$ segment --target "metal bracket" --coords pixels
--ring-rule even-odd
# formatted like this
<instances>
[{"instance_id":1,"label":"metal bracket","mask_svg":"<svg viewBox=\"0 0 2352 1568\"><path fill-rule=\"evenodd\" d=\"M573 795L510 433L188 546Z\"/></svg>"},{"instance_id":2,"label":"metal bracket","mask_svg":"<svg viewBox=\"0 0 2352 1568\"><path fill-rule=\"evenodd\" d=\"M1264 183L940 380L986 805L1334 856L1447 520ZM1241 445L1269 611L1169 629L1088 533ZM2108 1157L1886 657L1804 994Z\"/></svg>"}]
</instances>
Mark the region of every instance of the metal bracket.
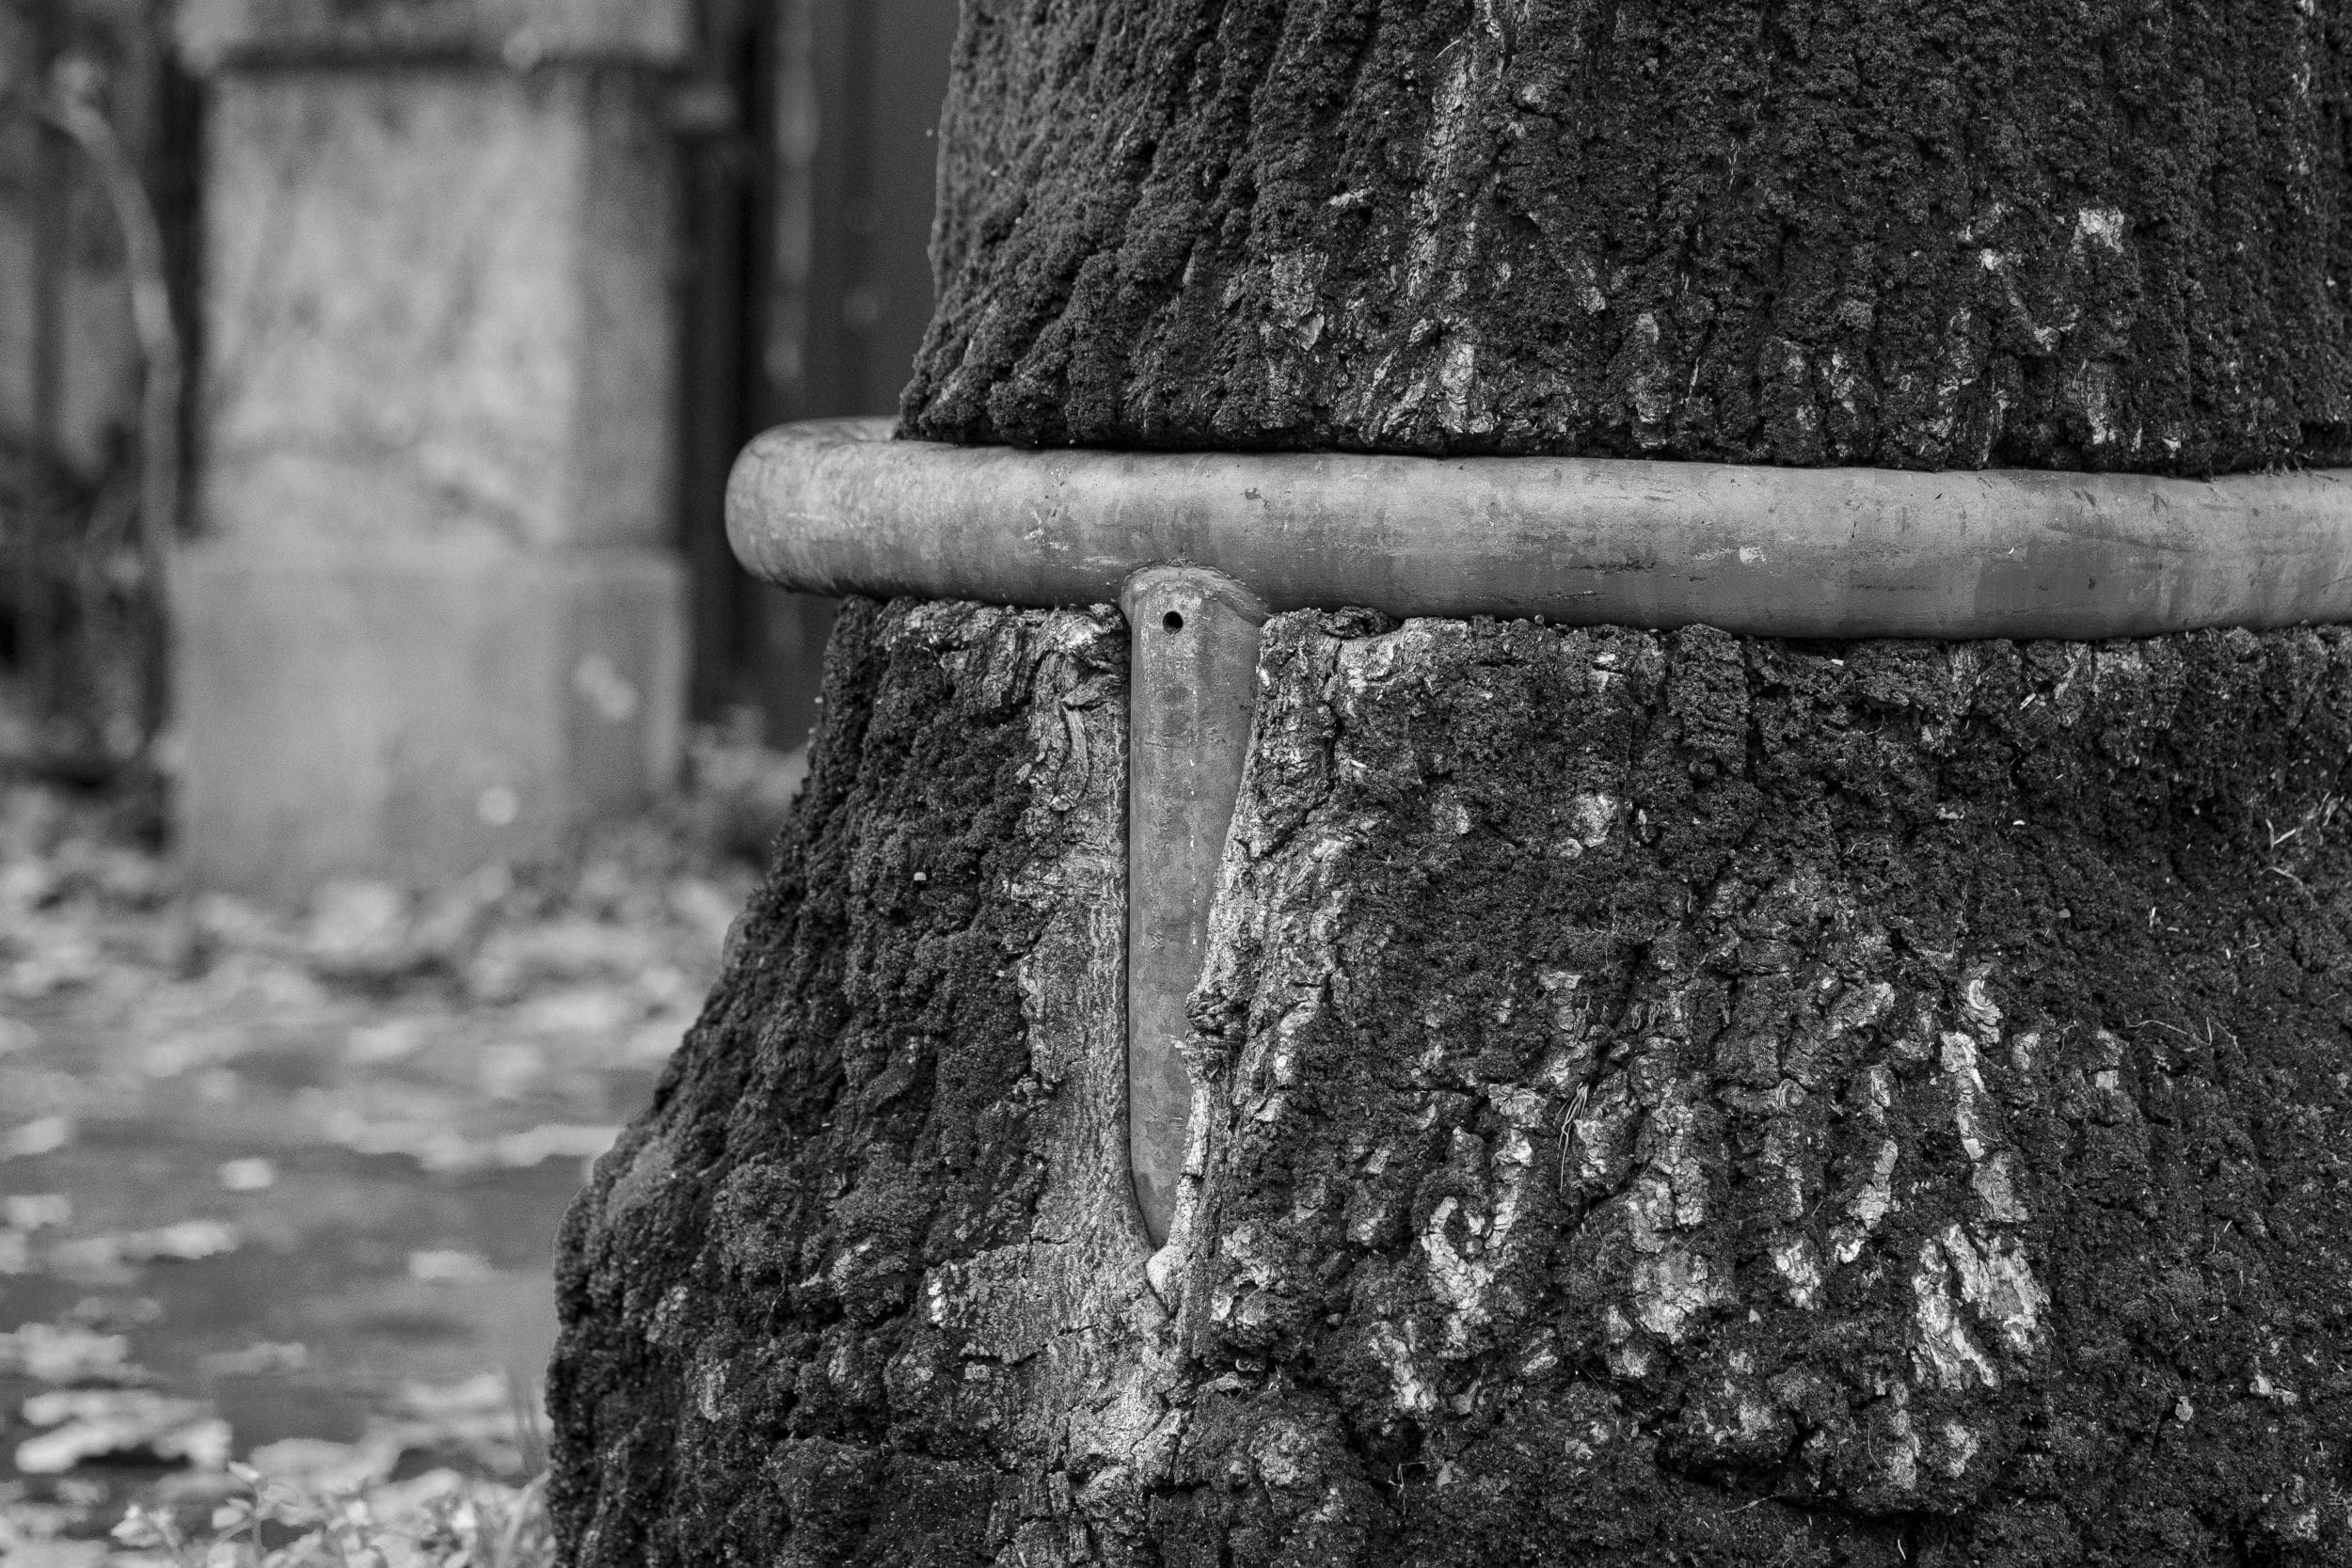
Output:
<instances>
[{"instance_id":1,"label":"metal bracket","mask_svg":"<svg viewBox=\"0 0 2352 1568\"><path fill-rule=\"evenodd\" d=\"M1201 973L1210 908L1245 764L1255 704L1257 654L1265 608L1248 591L1217 572L1190 565L1143 567L1127 579L1120 598L1131 642L1128 848L1127 1069L1130 1165L1144 1226L1155 1248L1168 1240L1184 1164L1194 1089L1182 1048L1190 1032L1185 1004Z\"/></svg>"},{"instance_id":2,"label":"metal bracket","mask_svg":"<svg viewBox=\"0 0 2352 1568\"><path fill-rule=\"evenodd\" d=\"M1785 638L2109 639L2195 629L2352 623L2352 468L2189 480L2111 473L1803 468L1610 458L1431 457L1346 452L1136 451L955 446L893 439L886 420L810 422L768 432L747 448L729 481L728 529L739 559L758 577L800 591L1061 607L1104 602L1136 566L1181 560L1216 567L1276 610L1354 605L1399 617L1543 616L1569 625L1665 628L1702 624L1738 634Z\"/></svg>"}]
</instances>

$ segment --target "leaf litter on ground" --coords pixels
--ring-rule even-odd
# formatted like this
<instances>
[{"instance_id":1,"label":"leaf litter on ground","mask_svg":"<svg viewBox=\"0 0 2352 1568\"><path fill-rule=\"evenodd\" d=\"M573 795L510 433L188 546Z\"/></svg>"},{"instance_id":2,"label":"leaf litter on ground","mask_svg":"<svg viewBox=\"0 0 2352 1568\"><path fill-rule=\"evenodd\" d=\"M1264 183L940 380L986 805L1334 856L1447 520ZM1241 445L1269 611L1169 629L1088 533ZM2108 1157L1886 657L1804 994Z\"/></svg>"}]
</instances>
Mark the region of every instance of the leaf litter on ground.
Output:
<instances>
[{"instance_id":1,"label":"leaf litter on ground","mask_svg":"<svg viewBox=\"0 0 2352 1568\"><path fill-rule=\"evenodd\" d=\"M449 1383L405 1378L373 1405L355 1442L277 1429L241 1439L209 1400L172 1386L139 1365L142 1346L173 1329L183 1287L262 1243L274 1259L289 1243L283 1221L253 1230L241 1205L297 1203L317 1189L305 1148L392 1155L431 1184L591 1159L608 1148L691 1022L805 767L739 731L696 736L689 787L647 819L595 832L532 864L494 865L439 887L334 882L294 910L184 887L143 821L112 800L0 781L0 1277L42 1287L46 1322L11 1321L0 1291L0 1379L18 1380L17 1481L0 1476L0 1560L12 1568L92 1564L539 1564L552 1558L537 1485L537 1402L501 1375ZM342 1380L308 1344L264 1332L167 1357L202 1380ZM442 1300L510 1300L510 1269L453 1235L448 1244L393 1243L389 1266ZM165 1135L190 1142L190 1181L138 1198L120 1177ZM174 1466L135 1487L141 1512L122 1516L126 1470L89 1470L99 1460ZM95 1539L120 1516L125 1536Z\"/></svg>"}]
</instances>

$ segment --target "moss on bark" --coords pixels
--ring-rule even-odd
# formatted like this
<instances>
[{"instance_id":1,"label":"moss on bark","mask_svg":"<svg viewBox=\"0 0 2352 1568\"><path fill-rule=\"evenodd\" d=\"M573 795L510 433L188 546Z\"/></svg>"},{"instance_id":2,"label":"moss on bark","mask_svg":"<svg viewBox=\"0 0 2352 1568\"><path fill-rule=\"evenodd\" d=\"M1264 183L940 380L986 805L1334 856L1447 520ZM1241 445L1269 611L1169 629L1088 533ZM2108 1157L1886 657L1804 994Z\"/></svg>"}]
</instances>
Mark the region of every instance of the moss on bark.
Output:
<instances>
[{"instance_id":1,"label":"moss on bark","mask_svg":"<svg viewBox=\"0 0 2352 1568\"><path fill-rule=\"evenodd\" d=\"M834 631L813 770L770 879L739 920L723 976L643 1117L603 1161L566 1222L558 1294L565 1330L548 1386L556 1433L551 1497L576 1564L961 1562L990 1522L1019 1395L990 1368L1025 1359L1012 1350L935 1369L927 1358L939 1282L961 1267L1085 1271L1089 1261L1055 1238L1078 1235L1122 1146L1119 1080L1089 1076L1119 1053L1119 951L1094 927L1120 919L1119 804L1123 787L1123 634L1113 613L1042 614L970 606L850 605ZM1018 1341L1036 1325L1012 1320L994 1331Z\"/></svg>"},{"instance_id":2,"label":"moss on bark","mask_svg":"<svg viewBox=\"0 0 2352 1568\"><path fill-rule=\"evenodd\" d=\"M934 262L942 301L903 405L909 433L949 441L1643 455L1761 463L2214 472L2352 455L2352 27L2337 8L2280 0L2209 5L1851 0L968 0L946 119Z\"/></svg>"},{"instance_id":3,"label":"moss on bark","mask_svg":"<svg viewBox=\"0 0 2352 1568\"><path fill-rule=\"evenodd\" d=\"M810 790L701 1024L566 1223L554 1497L572 1564L1701 1564L2176 1565L2352 1561L2352 633L2214 633L2112 643L1846 644L1299 612L1268 626L1256 730L1193 1014L1198 1110L1175 1233L1152 1270L1124 1173L1123 633L1113 615L894 604L844 615ZM2210 470L2352 458L2347 23L2328 6L1649 0L967 0L944 145L940 312L906 399L907 430L949 440L1625 454L1766 463Z\"/></svg>"},{"instance_id":4,"label":"moss on bark","mask_svg":"<svg viewBox=\"0 0 2352 1568\"><path fill-rule=\"evenodd\" d=\"M2352 1022L2352 634L2216 633L2118 643L1796 645L1731 637L1295 614L1269 626L1259 722L1194 1015L1202 1104L1166 1301L1147 1286L1120 1136L1121 639L1109 616L898 605L844 616L812 787L715 996L647 1116L601 1164L565 1228L555 1499L573 1563L1788 1564L2333 1563L2352 1558L2352 1153L2344 1144Z\"/></svg>"}]
</instances>

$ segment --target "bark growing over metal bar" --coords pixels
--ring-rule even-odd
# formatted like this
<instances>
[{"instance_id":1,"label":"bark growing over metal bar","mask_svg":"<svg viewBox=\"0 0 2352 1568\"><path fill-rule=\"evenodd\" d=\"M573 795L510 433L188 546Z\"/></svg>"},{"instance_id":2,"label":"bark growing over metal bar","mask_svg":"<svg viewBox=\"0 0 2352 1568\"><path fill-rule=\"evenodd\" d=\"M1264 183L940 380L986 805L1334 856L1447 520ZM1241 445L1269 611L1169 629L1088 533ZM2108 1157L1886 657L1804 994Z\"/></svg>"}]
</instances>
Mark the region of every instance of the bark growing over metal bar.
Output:
<instances>
[{"instance_id":1,"label":"bark growing over metal bar","mask_svg":"<svg viewBox=\"0 0 2352 1568\"><path fill-rule=\"evenodd\" d=\"M1127 1181L1122 988L1126 867L1127 641L1115 614L896 602L844 616L810 790L702 1022L566 1224L553 1500L576 1568L738 1562L1308 1568L1577 1563L2018 1568L2352 1561L2352 632L2212 630L2113 641L1837 641L1292 609L1265 626L1255 722L1184 1043L1197 1089L1167 1249L1152 1253ZM2206 471L2352 457L2345 327L2347 35L2337 8L2265 0L2215 6L1332 0L968 0L944 145L940 311L905 406L908 432L965 442L1661 456L1769 464ZM1343 495L1246 486L1277 528ZM953 558L951 520L906 536L916 567Z\"/></svg>"},{"instance_id":2,"label":"bark growing over metal bar","mask_svg":"<svg viewBox=\"0 0 2352 1568\"><path fill-rule=\"evenodd\" d=\"M942 303L903 404L909 433L961 442L1661 456L1780 464L2217 472L2352 455L2351 212L2352 33L2339 7L2276 0L2209 6L1907 0L971 0L946 114L935 265Z\"/></svg>"},{"instance_id":3,"label":"bark growing over metal bar","mask_svg":"<svg viewBox=\"0 0 2352 1568\"><path fill-rule=\"evenodd\" d=\"M555 1497L575 1563L1829 1564L2336 1563L2352 1552L2345 1465L2352 1425L2352 1166L2343 1143L2352 965L2352 635L2208 633L2125 642L1836 643L1295 612L1268 624L1258 722L1192 1016L1202 1100L1162 1300L1146 1283L1118 1129L1124 638L1108 615L898 604L844 617L812 788L712 1001L645 1117L602 1164L566 1227Z\"/></svg>"}]
</instances>

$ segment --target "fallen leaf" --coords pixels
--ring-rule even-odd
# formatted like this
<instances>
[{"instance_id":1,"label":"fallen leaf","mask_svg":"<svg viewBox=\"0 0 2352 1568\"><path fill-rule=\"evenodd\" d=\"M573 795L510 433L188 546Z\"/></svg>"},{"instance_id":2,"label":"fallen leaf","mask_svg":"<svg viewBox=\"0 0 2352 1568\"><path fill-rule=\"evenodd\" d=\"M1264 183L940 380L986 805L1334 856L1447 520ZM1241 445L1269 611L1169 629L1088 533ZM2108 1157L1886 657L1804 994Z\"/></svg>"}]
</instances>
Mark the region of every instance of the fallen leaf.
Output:
<instances>
[{"instance_id":1,"label":"fallen leaf","mask_svg":"<svg viewBox=\"0 0 2352 1568\"><path fill-rule=\"evenodd\" d=\"M190 911L199 929L209 940L228 949L271 951L285 944L286 939L276 921L258 905L233 895L208 891L195 895Z\"/></svg>"},{"instance_id":2,"label":"fallen leaf","mask_svg":"<svg viewBox=\"0 0 2352 1568\"><path fill-rule=\"evenodd\" d=\"M72 1117L57 1113L18 1126L0 1139L0 1159L35 1157L54 1152L70 1145L75 1137L76 1128Z\"/></svg>"},{"instance_id":3,"label":"fallen leaf","mask_svg":"<svg viewBox=\"0 0 2352 1568\"><path fill-rule=\"evenodd\" d=\"M514 1016L517 1027L535 1033L567 1036L609 1034L626 1027L641 1019L645 1011L643 1000L632 990L615 986L573 986L533 998L517 1008Z\"/></svg>"},{"instance_id":4,"label":"fallen leaf","mask_svg":"<svg viewBox=\"0 0 2352 1568\"><path fill-rule=\"evenodd\" d=\"M490 1151L445 1124L389 1119L373 1120L344 1106L329 1110L323 1132L328 1140L355 1152L371 1155L402 1155L415 1160L424 1170L438 1172L476 1169L491 1163Z\"/></svg>"},{"instance_id":5,"label":"fallen leaf","mask_svg":"<svg viewBox=\"0 0 2352 1568\"><path fill-rule=\"evenodd\" d=\"M227 1465L232 1442L231 1428L204 1402L172 1398L142 1390L75 1389L37 1395L25 1401L21 1413L29 1424L52 1429L17 1446L15 1467L25 1475L60 1475L92 1460L151 1457L167 1464L185 1464L203 1469L219 1469Z\"/></svg>"},{"instance_id":6,"label":"fallen leaf","mask_svg":"<svg viewBox=\"0 0 2352 1568\"><path fill-rule=\"evenodd\" d=\"M497 1143L498 1163L513 1168L525 1168L555 1157L595 1159L609 1150L621 1133L621 1127L598 1124L543 1124L524 1132L502 1136Z\"/></svg>"},{"instance_id":7,"label":"fallen leaf","mask_svg":"<svg viewBox=\"0 0 2352 1568\"><path fill-rule=\"evenodd\" d=\"M0 1215L4 1215L7 1227L11 1229L30 1232L48 1227L62 1227L72 1225L73 1211L71 1197L62 1194L35 1194L31 1195L12 1195L0 1201Z\"/></svg>"},{"instance_id":8,"label":"fallen leaf","mask_svg":"<svg viewBox=\"0 0 2352 1568\"><path fill-rule=\"evenodd\" d=\"M268 1478L320 1494L347 1495L360 1492L389 1476L400 1456L396 1448L380 1440L350 1444L313 1438L291 1438L254 1449L247 1461L252 1469Z\"/></svg>"},{"instance_id":9,"label":"fallen leaf","mask_svg":"<svg viewBox=\"0 0 2352 1568\"><path fill-rule=\"evenodd\" d=\"M395 1407L409 1416L427 1420L486 1413L513 1415L514 1398L509 1382L502 1373L493 1370L478 1373L453 1384L437 1385L405 1380L394 1401Z\"/></svg>"},{"instance_id":10,"label":"fallen leaf","mask_svg":"<svg viewBox=\"0 0 2352 1568\"><path fill-rule=\"evenodd\" d=\"M119 1256L129 1261L192 1261L232 1253L242 1244L242 1234L236 1227L221 1220L193 1219L153 1229L125 1234L119 1239Z\"/></svg>"},{"instance_id":11,"label":"fallen leaf","mask_svg":"<svg viewBox=\"0 0 2352 1568\"><path fill-rule=\"evenodd\" d=\"M55 865L42 859L14 859L0 868L0 908L8 908L22 913L28 913L53 900L60 890L61 879Z\"/></svg>"},{"instance_id":12,"label":"fallen leaf","mask_svg":"<svg viewBox=\"0 0 2352 1568\"><path fill-rule=\"evenodd\" d=\"M0 1374L18 1374L44 1384L111 1382L119 1384L145 1383L151 1375L128 1361L128 1341L123 1336L97 1333L83 1327L33 1323L0 1335Z\"/></svg>"},{"instance_id":13,"label":"fallen leaf","mask_svg":"<svg viewBox=\"0 0 2352 1568\"><path fill-rule=\"evenodd\" d=\"M426 1032L421 1021L411 1018L399 1018L373 1024L358 1026L352 1029L347 1038L343 1053L345 1061L356 1066L378 1066L404 1059L413 1054L425 1043Z\"/></svg>"},{"instance_id":14,"label":"fallen leaf","mask_svg":"<svg viewBox=\"0 0 2352 1568\"><path fill-rule=\"evenodd\" d=\"M476 1254L456 1250L423 1250L410 1252L406 1267L410 1277L422 1282L437 1284L458 1284L474 1283L490 1277L494 1271L488 1260Z\"/></svg>"},{"instance_id":15,"label":"fallen leaf","mask_svg":"<svg viewBox=\"0 0 2352 1568\"><path fill-rule=\"evenodd\" d=\"M89 984L103 973L103 957L97 943L82 930L37 927L29 955L0 972L0 992L24 1000L39 1000L63 990Z\"/></svg>"},{"instance_id":16,"label":"fallen leaf","mask_svg":"<svg viewBox=\"0 0 2352 1568\"><path fill-rule=\"evenodd\" d=\"M596 980L625 984L661 958L654 936L642 929L584 920L565 920L531 927L501 929L487 940L468 968L468 988L477 998L493 1001L514 1000L539 987Z\"/></svg>"},{"instance_id":17,"label":"fallen leaf","mask_svg":"<svg viewBox=\"0 0 2352 1568\"><path fill-rule=\"evenodd\" d=\"M127 1285L137 1282L137 1271L123 1260L121 1237L111 1235L102 1235L56 1243L48 1249L44 1262L50 1272L89 1286Z\"/></svg>"},{"instance_id":18,"label":"fallen leaf","mask_svg":"<svg viewBox=\"0 0 2352 1568\"><path fill-rule=\"evenodd\" d=\"M304 945L306 957L322 974L360 976L389 975L413 962L407 944L408 899L400 890L381 881L347 880L330 881L316 894Z\"/></svg>"},{"instance_id":19,"label":"fallen leaf","mask_svg":"<svg viewBox=\"0 0 2352 1568\"><path fill-rule=\"evenodd\" d=\"M266 1158L252 1157L227 1161L218 1167L217 1181L223 1189L231 1192L255 1192L266 1190L275 1185L278 1180L278 1171L274 1163Z\"/></svg>"},{"instance_id":20,"label":"fallen leaf","mask_svg":"<svg viewBox=\"0 0 2352 1568\"><path fill-rule=\"evenodd\" d=\"M139 1069L145 1076L161 1080L179 1077L198 1068L208 1067L238 1057L250 1043L244 1034L234 1028L214 1028L174 1033L143 1047L138 1053Z\"/></svg>"},{"instance_id":21,"label":"fallen leaf","mask_svg":"<svg viewBox=\"0 0 2352 1568\"><path fill-rule=\"evenodd\" d=\"M477 1069L478 1081L483 1095L493 1100L516 1100L532 1091L547 1069L546 1054L533 1045L512 1042L491 1045L481 1053Z\"/></svg>"}]
</instances>

